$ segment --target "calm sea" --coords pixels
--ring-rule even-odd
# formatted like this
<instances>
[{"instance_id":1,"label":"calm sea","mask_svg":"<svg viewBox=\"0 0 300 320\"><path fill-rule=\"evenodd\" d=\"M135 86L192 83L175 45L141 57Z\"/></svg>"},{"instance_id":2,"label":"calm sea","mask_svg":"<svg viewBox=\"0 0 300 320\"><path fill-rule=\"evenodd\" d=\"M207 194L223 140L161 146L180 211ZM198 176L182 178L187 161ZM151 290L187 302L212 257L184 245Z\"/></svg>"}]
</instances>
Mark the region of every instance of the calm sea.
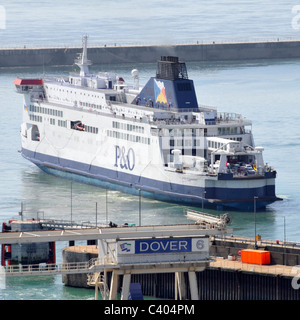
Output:
<instances>
[{"instance_id":1,"label":"calm sea","mask_svg":"<svg viewBox=\"0 0 300 320\"><path fill-rule=\"evenodd\" d=\"M80 45L82 33L88 34L91 45L101 44L180 43L186 42L300 38L300 30L293 29L291 24L293 16L292 7L298 3L294 1L245 1L217 1L202 1L200 5L194 1L153 1L143 3L126 1L73 1L72 6L58 1L23 2L18 1L2 3L6 14L6 29L0 29L1 47L8 47L66 45ZM218 107L219 111L240 113L253 121L252 128L256 144L265 147L265 161L277 169L277 192L284 200L271 205L268 210L257 214L257 232L264 239L283 240L285 234L288 241L300 242L300 222L299 207L300 174L298 168L300 161L300 132L299 128L300 108L300 60L197 63L187 63L189 78L194 80L199 103ZM1 116L0 167L0 223L18 215L22 202L25 216L64 219L95 222L97 205L97 222L112 221L120 225L126 222L138 224L139 198L112 191L105 190L77 183L72 183L45 174L36 167L22 158L18 152L20 145L19 131L22 117L22 96L15 93L12 83L16 77L38 77L42 75L66 75L73 70L69 67L35 68L0 68L0 112ZM39 278L7 278L6 289L0 292L0 299L93 299L93 290L68 288L63 285L60 276ZM183 207L142 198L142 224L186 223ZM155 74L156 64L121 64L117 65L93 65L92 71L114 71L125 78L127 82L131 81L130 71L134 68L139 68L142 85ZM254 235L253 212L230 212L234 234L250 237ZM61 262L61 249L68 243L58 243L57 263Z\"/></svg>"}]
</instances>

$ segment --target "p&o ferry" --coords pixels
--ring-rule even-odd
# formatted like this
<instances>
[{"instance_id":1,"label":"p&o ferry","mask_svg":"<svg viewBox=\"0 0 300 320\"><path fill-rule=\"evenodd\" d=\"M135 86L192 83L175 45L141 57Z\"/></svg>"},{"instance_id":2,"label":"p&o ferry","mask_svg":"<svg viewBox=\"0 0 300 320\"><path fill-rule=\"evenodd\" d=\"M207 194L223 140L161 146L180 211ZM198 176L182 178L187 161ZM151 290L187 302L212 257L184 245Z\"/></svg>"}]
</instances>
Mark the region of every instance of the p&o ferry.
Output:
<instances>
[{"instance_id":1,"label":"p&o ferry","mask_svg":"<svg viewBox=\"0 0 300 320\"><path fill-rule=\"evenodd\" d=\"M144 87L140 87L138 70L132 70L132 85L125 82L123 78L114 73L101 72L97 74L91 74L89 70L91 62L87 57L87 37L83 37L83 50L75 61L80 70L67 76L35 79L15 79L16 92L23 94L23 122L21 126L22 156L36 165L45 172L56 176L136 195L193 206L212 206L219 209L230 208L241 210L253 210L254 204L258 210L280 199L275 194L276 171L263 161L263 148L255 146L251 129L253 123L239 114L217 112L215 108L198 104L193 81L189 79L185 63L172 56L164 56L158 61L156 75L150 78Z\"/></svg>"}]
</instances>

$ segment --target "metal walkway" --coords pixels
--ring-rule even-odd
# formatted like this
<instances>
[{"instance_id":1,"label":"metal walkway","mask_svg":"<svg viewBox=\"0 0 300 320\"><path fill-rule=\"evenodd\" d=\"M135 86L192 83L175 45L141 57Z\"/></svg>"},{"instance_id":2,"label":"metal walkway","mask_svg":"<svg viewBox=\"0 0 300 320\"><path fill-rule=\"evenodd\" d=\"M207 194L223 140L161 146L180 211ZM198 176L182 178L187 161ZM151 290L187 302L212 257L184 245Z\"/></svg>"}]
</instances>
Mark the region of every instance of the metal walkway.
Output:
<instances>
[{"instance_id":1,"label":"metal walkway","mask_svg":"<svg viewBox=\"0 0 300 320\"><path fill-rule=\"evenodd\" d=\"M5 276L11 277L22 276L39 276L46 275L69 274L76 274L89 273L102 272L106 268L114 268L119 266L112 261L110 261L107 259L103 260L99 260L97 257L86 262L80 262L57 264L46 264L44 263L28 265L11 265L0 268L0 274L5 272Z\"/></svg>"},{"instance_id":2,"label":"metal walkway","mask_svg":"<svg viewBox=\"0 0 300 320\"><path fill-rule=\"evenodd\" d=\"M70 274L93 274L97 273L104 272L104 270L120 270L126 267L131 267L133 264L118 264L117 262L107 258L101 259L95 258L85 262L80 262L57 264L44 264L46 263L27 265L13 265L2 267L0 267L0 277L2 273L3 274L8 277L27 276L40 276L47 275ZM186 268L186 265L193 265L198 267L209 262L210 261L190 261L174 263L175 262L160 262L155 264L157 268L162 268L166 270L170 269L174 266L182 268ZM140 270L146 270L150 263L139 263Z\"/></svg>"},{"instance_id":3,"label":"metal walkway","mask_svg":"<svg viewBox=\"0 0 300 320\"><path fill-rule=\"evenodd\" d=\"M50 228L66 230L67 229L77 229L98 228L102 228L107 227L106 225L102 224L97 224L89 222L83 222L79 223L67 220L47 219L40 219L38 220L41 226L45 228Z\"/></svg>"},{"instance_id":4,"label":"metal walkway","mask_svg":"<svg viewBox=\"0 0 300 320\"><path fill-rule=\"evenodd\" d=\"M22 265L14 265L6 266L1 270L5 271L5 277L28 276L39 276L46 275L69 274L73 274L88 273L92 272L94 266L90 262L77 263L55 264L44 264Z\"/></svg>"}]
</instances>

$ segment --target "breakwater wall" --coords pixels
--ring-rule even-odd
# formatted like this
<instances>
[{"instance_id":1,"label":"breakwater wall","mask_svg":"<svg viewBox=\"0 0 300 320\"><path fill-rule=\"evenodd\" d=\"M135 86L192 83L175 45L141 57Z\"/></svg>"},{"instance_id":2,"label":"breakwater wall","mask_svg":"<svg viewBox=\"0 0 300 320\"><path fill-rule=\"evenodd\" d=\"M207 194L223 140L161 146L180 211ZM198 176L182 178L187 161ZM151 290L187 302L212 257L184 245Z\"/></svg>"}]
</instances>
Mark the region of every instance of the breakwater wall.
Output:
<instances>
[{"instance_id":1,"label":"breakwater wall","mask_svg":"<svg viewBox=\"0 0 300 320\"><path fill-rule=\"evenodd\" d=\"M291 59L300 58L300 41L292 41L247 42L231 43L192 44L178 45L155 45L133 46L101 46L88 48L88 58L95 64L106 63L135 63L156 62L162 56L177 56L184 61L228 61L243 60L266 59ZM56 48L34 48L0 49L0 67L16 67L39 66L72 65L78 53L82 51L81 47L60 47Z\"/></svg>"}]
</instances>

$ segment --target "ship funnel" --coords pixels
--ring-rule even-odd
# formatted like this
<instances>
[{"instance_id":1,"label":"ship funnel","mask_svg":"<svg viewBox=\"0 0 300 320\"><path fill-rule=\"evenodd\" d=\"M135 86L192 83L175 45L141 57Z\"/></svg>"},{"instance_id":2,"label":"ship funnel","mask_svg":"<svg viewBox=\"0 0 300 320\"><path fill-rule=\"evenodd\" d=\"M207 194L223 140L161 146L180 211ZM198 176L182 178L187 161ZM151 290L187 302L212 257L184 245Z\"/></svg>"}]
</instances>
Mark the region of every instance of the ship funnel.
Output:
<instances>
[{"instance_id":1,"label":"ship funnel","mask_svg":"<svg viewBox=\"0 0 300 320\"><path fill-rule=\"evenodd\" d=\"M83 47L82 53L80 53L78 57L75 61L75 65L76 63L80 68L80 76L84 76L89 75L89 70L88 66L92 64L90 60L87 59L87 41L88 37L84 35L83 39L83 43L82 47Z\"/></svg>"},{"instance_id":2,"label":"ship funnel","mask_svg":"<svg viewBox=\"0 0 300 320\"><path fill-rule=\"evenodd\" d=\"M188 79L188 76L186 67L185 63L179 61L178 57L168 56L162 56L160 60L161 61L158 61L157 67L156 78L158 79L173 80L171 81L182 79Z\"/></svg>"}]
</instances>

